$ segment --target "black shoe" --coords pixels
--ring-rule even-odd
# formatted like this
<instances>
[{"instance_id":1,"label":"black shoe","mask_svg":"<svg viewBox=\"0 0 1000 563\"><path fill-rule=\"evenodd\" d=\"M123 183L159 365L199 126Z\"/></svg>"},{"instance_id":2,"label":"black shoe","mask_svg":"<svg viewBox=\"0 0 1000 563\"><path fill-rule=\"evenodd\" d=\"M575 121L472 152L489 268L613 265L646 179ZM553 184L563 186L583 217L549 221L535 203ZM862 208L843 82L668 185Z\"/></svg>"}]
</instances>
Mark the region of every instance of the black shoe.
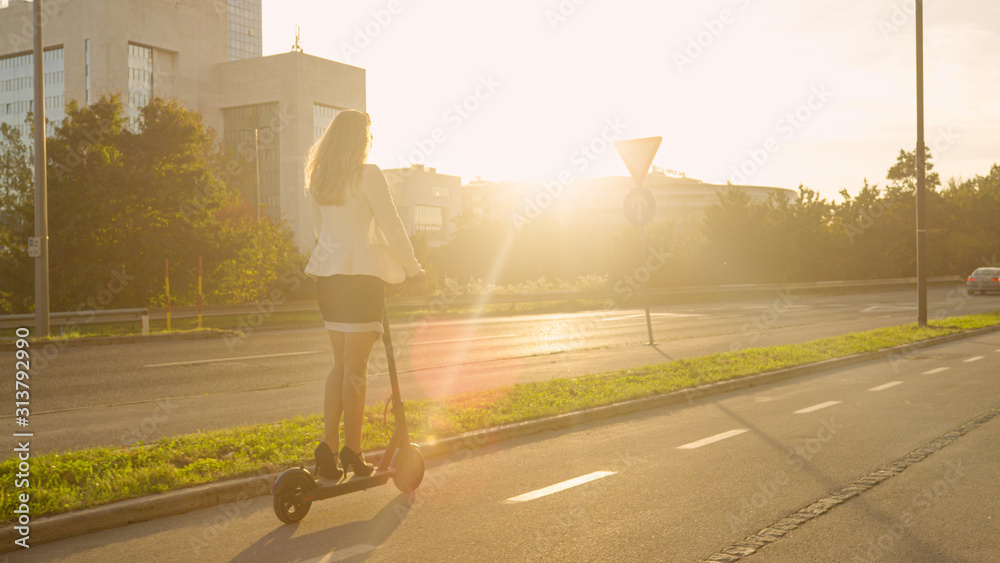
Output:
<instances>
[{"instance_id":1,"label":"black shoe","mask_svg":"<svg viewBox=\"0 0 1000 563\"><path fill-rule=\"evenodd\" d=\"M375 466L364 461L363 456L356 453L345 446L340 450L340 455L344 468L345 472L352 468L355 475L364 476L370 476L375 469Z\"/></svg>"},{"instance_id":2,"label":"black shoe","mask_svg":"<svg viewBox=\"0 0 1000 563\"><path fill-rule=\"evenodd\" d=\"M329 446L325 442L321 442L317 447L315 451L316 472L318 476L327 479L338 480L345 474L338 466L338 460L337 455L333 453Z\"/></svg>"}]
</instances>

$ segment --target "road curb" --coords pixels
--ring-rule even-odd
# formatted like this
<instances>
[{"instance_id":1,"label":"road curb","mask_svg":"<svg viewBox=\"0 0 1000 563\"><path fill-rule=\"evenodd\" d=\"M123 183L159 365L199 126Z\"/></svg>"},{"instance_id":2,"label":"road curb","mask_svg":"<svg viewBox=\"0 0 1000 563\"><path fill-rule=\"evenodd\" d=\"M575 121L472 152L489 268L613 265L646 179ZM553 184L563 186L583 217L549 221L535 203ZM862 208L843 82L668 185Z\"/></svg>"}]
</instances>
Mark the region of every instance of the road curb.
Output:
<instances>
[{"instance_id":1,"label":"road curb","mask_svg":"<svg viewBox=\"0 0 1000 563\"><path fill-rule=\"evenodd\" d=\"M167 333L160 333L145 335L133 335L86 337L59 339L28 339L33 346L43 346L47 344L56 348L62 348L124 344L147 343L178 340L178 341L220 338L236 335L236 331L217 329L209 329L202 331ZM0 351L16 350L15 340L8 340L0 343Z\"/></svg>"},{"instance_id":2,"label":"road curb","mask_svg":"<svg viewBox=\"0 0 1000 563\"><path fill-rule=\"evenodd\" d=\"M686 402L732 391L763 385L883 358L896 358L905 362L909 352L994 332L1000 331L997 325L861 354L792 367L643 398L630 400L544 418L489 428L431 442L419 444L424 456L430 458L456 454L512 439L548 431L552 431L609 418ZM243 504L253 497L268 494L278 474L274 473L197 486L185 489L121 501L97 507L32 520L30 524L30 545L36 545L214 506L220 506L220 516L229 519L233 513L239 514ZM20 537L12 525L0 529L0 554L18 549L14 540ZM366 458L377 463L382 451L366 452Z\"/></svg>"}]
</instances>

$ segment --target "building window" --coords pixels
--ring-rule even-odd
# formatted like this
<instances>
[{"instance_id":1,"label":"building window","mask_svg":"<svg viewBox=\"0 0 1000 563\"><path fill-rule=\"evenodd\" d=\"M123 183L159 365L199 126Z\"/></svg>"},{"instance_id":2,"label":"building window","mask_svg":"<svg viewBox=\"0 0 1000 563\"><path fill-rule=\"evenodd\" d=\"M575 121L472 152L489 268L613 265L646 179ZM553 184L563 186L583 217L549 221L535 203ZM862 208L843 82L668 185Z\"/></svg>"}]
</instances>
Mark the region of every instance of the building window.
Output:
<instances>
[{"instance_id":1,"label":"building window","mask_svg":"<svg viewBox=\"0 0 1000 563\"><path fill-rule=\"evenodd\" d=\"M128 101L127 116L133 124L137 123L140 113L140 109L148 105L153 96L153 61L151 48L129 43L128 48Z\"/></svg>"},{"instance_id":2,"label":"building window","mask_svg":"<svg viewBox=\"0 0 1000 563\"><path fill-rule=\"evenodd\" d=\"M314 103L313 108L313 119L314 143L318 141L322 136L326 129L340 110L333 107Z\"/></svg>"},{"instance_id":3,"label":"building window","mask_svg":"<svg viewBox=\"0 0 1000 563\"><path fill-rule=\"evenodd\" d=\"M450 198L450 189L446 187L434 186L432 189L434 197L446 198Z\"/></svg>"},{"instance_id":4,"label":"building window","mask_svg":"<svg viewBox=\"0 0 1000 563\"><path fill-rule=\"evenodd\" d=\"M32 109L34 97L34 59L32 53L16 56L0 57L0 122L16 127L25 141L30 143L31 127L25 121ZM64 52L62 47L48 48L43 54L46 119L48 123L47 131L51 134L65 117L64 95L65 91L64 64Z\"/></svg>"},{"instance_id":5,"label":"building window","mask_svg":"<svg viewBox=\"0 0 1000 563\"><path fill-rule=\"evenodd\" d=\"M235 60L262 57L262 23L261 0L228 0L228 30L229 60Z\"/></svg>"},{"instance_id":6,"label":"building window","mask_svg":"<svg viewBox=\"0 0 1000 563\"><path fill-rule=\"evenodd\" d=\"M444 225L442 208L438 207L419 205L414 205L414 214L413 231L441 231Z\"/></svg>"},{"instance_id":7,"label":"building window","mask_svg":"<svg viewBox=\"0 0 1000 563\"><path fill-rule=\"evenodd\" d=\"M222 167L222 180L229 185L239 189L245 200L255 205L258 191L257 160L259 154L259 189L263 213L275 221L281 217L280 200L281 187L280 178L280 132L279 103L266 103L223 109L223 141L226 151L226 161ZM254 136L255 128L257 132L256 143Z\"/></svg>"}]
</instances>

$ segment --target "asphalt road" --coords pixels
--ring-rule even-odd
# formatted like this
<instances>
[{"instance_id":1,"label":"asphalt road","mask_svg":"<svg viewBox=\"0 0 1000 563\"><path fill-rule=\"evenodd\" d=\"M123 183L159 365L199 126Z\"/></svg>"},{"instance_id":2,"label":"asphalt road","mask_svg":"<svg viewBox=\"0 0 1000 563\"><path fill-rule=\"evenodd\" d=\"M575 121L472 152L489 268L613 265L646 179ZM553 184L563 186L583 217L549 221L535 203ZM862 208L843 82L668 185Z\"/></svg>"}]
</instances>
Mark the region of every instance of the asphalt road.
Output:
<instances>
[{"instance_id":1,"label":"asphalt road","mask_svg":"<svg viewBox=\"0 0 1000 563\"><path fill-rule=\"evenodd\" d=\"M829 495L948 435L954 439L893 477L804 524L746 559L750 561L989 561L1000 552L1000 505L997 490L1000 419L987 420L958 437L951 432L987 412L1000 413L1000 334L994 333L923 350L902 362L879 361L511 441L433 461L415 498L398 494L391 485L314 504L299 525L282 525L274 516L268 496L34 547L16 554L19 561L258 561L311 563L343 561L701 561Z\"/></svg>"},{"instance_id":2,"label":"asphalt road","mask_svg":"<svg viewBox=\"0 0 1000 563\"><path fill-rule=\"evenodd\" d=\"M915 321L915 293L908 291L833 296L807 296L779 292L764 298L731 302L656 307L652 313L656 347L642 345L647 341L644 315L640 309L451 320L419 319L393 327L404 398L433 397L533 380L577 376L739 348L793 343L860 330ZM32 377L31 428L35 433L34 451L41 453L102 445L126 445L170 435L269 422L320 411L324 377L333 360L324 331L320 328L248 331L246 337L58 349ZM930 293L931 318L999 309L1000 296L966 297L964 289L938 288ZM369 372L369 403L380 403L389 396L383 352L377 343ZM0 417L12 418L13 401L0 405Z\"/></svg>"}]
</instances>

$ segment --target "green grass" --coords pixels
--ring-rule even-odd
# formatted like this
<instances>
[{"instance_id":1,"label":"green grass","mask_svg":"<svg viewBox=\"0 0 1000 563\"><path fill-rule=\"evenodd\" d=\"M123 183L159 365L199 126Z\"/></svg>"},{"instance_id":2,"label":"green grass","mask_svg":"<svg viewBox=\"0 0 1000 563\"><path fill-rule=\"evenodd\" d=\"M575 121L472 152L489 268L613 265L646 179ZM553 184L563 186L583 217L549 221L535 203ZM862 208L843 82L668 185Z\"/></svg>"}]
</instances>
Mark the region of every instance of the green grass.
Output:
<instances>
[{"instance_id":1,"label":"green grass","mask_svg":"<svg viewBox=\"0 0 1000 563\"><path fill-rule=\"evenodd\" d=\"M930 327L904 325L821 339L801 344L742 350L581 377L513 385L436 400L415 400L405 402L411 433L416 441L425 441L498 425L532 419L630 399L652 396L690 387L838 357L883 349L967 330L1000 324L1000 312L945 319ZM31 457L31 507L33 515L57 513L210 482L276 472L308 459L323 430L319 414L266 424L179 436L130 447L90 449L59 454L47 454ZM383 426L381 405L366 409L363 449L382 448L389 439L392 423ZM15 506L15 490L10 483L0 491L0 509L9 522ZM9 458L0 463L0 473L12 477L17 471L17 459Z\"/></svg>"}]
</instances>

